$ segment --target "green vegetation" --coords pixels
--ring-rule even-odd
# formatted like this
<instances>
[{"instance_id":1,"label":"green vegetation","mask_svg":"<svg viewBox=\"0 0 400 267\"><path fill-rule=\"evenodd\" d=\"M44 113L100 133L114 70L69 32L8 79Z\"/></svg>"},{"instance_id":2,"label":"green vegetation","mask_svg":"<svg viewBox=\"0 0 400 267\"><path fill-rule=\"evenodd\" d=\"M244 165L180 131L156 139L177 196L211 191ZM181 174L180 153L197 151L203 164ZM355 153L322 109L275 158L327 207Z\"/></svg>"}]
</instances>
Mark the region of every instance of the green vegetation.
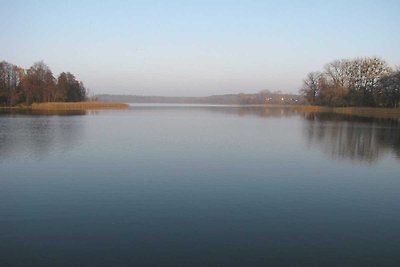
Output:
<instances>
[{"instance_id":1,"label":"green vegetation","mask_svg":"<svg viewBox=\"0 0 400 267\"><path fill-rule=\"evenodd\" d=\"M323 72L313 72L309 73L304 81L302 89L300 91L309 104L336 107L352 107L356 106L369 107L382 107L395 108L399 107L400 97L400 70L394 71L384 60L377 58L358 58L356 59L347 59L334 61L326 65Z\"/></svg>"},{"instance_id":2,"label":"green vegetation","mask_svg":"<svg viewBox=\"0 0 400 267\"><path fill-rule=\"evenodd\" d=\"M0 105L6 106L27 105L31 105L32 103L51 102L73 102L84 101L87 96L87 91L82 82L76 80L73 74L66 72L62 72L56 79L49 67L42 62L35 63L30 68L26 70L10 63L3 61L0 64Z\"/></svg>"}]
</instances>

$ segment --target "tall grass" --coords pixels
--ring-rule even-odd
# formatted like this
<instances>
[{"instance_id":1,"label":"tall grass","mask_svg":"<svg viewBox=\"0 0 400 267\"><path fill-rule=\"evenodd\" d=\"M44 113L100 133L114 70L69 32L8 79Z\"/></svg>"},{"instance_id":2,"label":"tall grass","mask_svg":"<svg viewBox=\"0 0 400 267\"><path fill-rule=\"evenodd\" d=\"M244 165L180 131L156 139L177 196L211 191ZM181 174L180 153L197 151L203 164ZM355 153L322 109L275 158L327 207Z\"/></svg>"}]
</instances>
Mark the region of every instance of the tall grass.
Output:
<instances>
[{"instance_id":1,"label":"tall grass","mask_svg":"<svg viewBox=\"0 0 400 267\"><path fill-rule=\"evenodd\" d=\"M101 102L48 102L44 103L33 103L31 107L32 109L37 110L85 110L106 109L125 109L129 107L129 105L124 103Z\"/></svg>"}]
</instances>

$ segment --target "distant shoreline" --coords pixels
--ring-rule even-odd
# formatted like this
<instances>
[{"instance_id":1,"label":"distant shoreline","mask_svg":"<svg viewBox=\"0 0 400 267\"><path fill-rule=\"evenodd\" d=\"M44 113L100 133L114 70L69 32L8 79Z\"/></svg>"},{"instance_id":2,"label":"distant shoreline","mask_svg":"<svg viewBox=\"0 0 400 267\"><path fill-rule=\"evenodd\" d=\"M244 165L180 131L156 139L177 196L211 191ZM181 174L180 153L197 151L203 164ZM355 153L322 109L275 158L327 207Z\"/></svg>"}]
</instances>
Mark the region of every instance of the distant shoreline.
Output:
<instances>
[{"instance_id":1,"label":"distant shoreline","mask_svg":"<svg viewBox=\"0 0 400 267\"><path fill-rule=\"evenodd\" d=\"M185 96L156 96L134 95L119 95L99 94L94 97L100 101L107 102L119 102L136 104L139 103L172 104L203 104L226 105L256 105L275 104L279 105L300 104L300 96L295 94L286 94L279 92L272 92L265 90L254 94L249 93L227 94L222 95L198 96L189 97Z\"/></svg>"}]
</instances>

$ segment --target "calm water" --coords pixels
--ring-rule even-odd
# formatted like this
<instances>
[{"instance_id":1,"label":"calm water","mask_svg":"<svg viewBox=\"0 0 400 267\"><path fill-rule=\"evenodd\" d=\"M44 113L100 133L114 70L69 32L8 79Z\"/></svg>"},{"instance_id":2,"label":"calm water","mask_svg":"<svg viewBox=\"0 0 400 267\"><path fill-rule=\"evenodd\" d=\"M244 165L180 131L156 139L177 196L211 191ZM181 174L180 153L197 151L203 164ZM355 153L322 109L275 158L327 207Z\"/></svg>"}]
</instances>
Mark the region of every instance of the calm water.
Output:
<instances>
[{"instance_id":1,"label":"calm water","mask_svg":"<svg viewBox=\"0 0 400 267\"><path fill-rule=\"evenodd\" d=\"M77 112L73 114L35 114L1 111L0 118L0 266L272 266L400 266L400 121L376 120L325 114L299 114L280 108L138 106L124 111Z\"/></svg>"}]
</instances>

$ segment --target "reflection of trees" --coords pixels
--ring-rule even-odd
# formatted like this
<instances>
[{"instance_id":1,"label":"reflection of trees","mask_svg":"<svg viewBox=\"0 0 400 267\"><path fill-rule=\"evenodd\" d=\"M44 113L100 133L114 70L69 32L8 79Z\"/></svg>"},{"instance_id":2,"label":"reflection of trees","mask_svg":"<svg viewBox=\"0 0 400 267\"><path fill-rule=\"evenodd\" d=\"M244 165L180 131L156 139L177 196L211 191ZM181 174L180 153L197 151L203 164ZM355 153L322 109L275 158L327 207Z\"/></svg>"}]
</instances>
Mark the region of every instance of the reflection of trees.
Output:
<instances>
[{"instance_id":1,"label":"reflection of trees","mask_svg":"<svg viewBox=\"0 0 400 267\"><path fill-rule=\"evenodd\" d=\"M166 110L164 111L181 109L184 111L196 110L200 110L208 112L212 112L244 116L272 117L286 117L296 115L296 112L291 109L287 107L281 106L275 105L277 106L260 106L255 105L251 106L244 106L212 105L192 105L188 104L184 105L177 104L177 105L172 104L170 105L165 105L135 106L131 106L131 109L135 110L135 112L145 111L152 110Z\"/></svg>"},{"instance_id":2,"label":"reflection of trees","mask_svg":"<svg viewBox=\"0 0 400 267\"><path fill-rule=\"evenodd\" d=\"M285 117L295 115L294 111L286 107L276 106L269 107L261 106L238 106L234 107L213 107L207 108L207 110L221 113L237 115L242 116L248 116L269 117Z\"/></svg>"},{"instance_id":3,"label":"reflection of trees","mask_svg":"<svg viewBox=\"0 0 400 267\"><path fill-rule=\"evenodd\" d=\"M316 144L320 146L325 153L329 154L334 158L346 158L371 163L377 160L383 155L391 152L400 156L400 125L398 120L382 120L367 118L363 118L325 113L309 113L304 115L307 122L305 132L309 142L311 145Z\"/></svg>"},{"instance_id":4,"label":"reflection of trees","mask_svg":"<svg viewBox=\"0 0 400 267\"><path fill-rule=\"evenodd\" d=\"M69 117L63 116L24 116L30 112L28 111L17 111L9 112L6 116L2 116L0 120L0 160L5 159L27 158L38 159L48 156L52 149L68 150L73 145L80 141L82 128L82 124L76 122ZM73 112L70 114L63 112L57 115L80 115L79 112Z\"/></svg>"},{"instance_id":5,"label":"reflection of trees","mask_svg":"<svg viewBox=\"0 0 400 267\"><path fill-rule=\"evenodd\" d=\"M0 109L0 115L14 116L25 115L30 115L47 116L51 115L58 116L74 116L85 115L89 112L93 112L92 111L80 110L40 110L24 109L20 109L6 108L4 109Z\"/></svg>"},{"instance_id":6,"label":"reflection of trees","mask_svg":"<svg viewBox=\"0 0 400 267\"><path fill-rule=\"evenodd\" d=\"M383 120L328 113L304 113L303 117L305 137L311 145L316 145L333 158L350 159L371 163L388 153L395 153L400 159L400 120ZM70 115L96 114L99 112L71 111L62 112L58 111L50 111L43 116L33 116L29 110L9 111L0 110L0 160L20 157L41 158L48 155L54 147L67 150L73 145L77 144L82 137L83 124L78 123L72 118L57 115ZM220 113L235 116L254 116L262 118L285 118L300 114L286 107L274 106L275 107L255 106L157 106L134 106L132 110L120 111L138 113L156 109L161 110L181 109L185 113L191 110L200 110L207 112Z\"/></svg>"},{"instance_id":7,"label":"reflection of trees","mask_svg":"<svg viewBox=\"0 0 400 267\"><path fill-rule=\"evenodd\" d=\"M239 108L237 113L242 116L249 115L254 115L262 117L286 117L290 116L295 115L295 112L289 108L285 107L281 107L277 106L278 107L261 107L257 108L251 107L241 107Z\"/></svg>"}]
</instances>

